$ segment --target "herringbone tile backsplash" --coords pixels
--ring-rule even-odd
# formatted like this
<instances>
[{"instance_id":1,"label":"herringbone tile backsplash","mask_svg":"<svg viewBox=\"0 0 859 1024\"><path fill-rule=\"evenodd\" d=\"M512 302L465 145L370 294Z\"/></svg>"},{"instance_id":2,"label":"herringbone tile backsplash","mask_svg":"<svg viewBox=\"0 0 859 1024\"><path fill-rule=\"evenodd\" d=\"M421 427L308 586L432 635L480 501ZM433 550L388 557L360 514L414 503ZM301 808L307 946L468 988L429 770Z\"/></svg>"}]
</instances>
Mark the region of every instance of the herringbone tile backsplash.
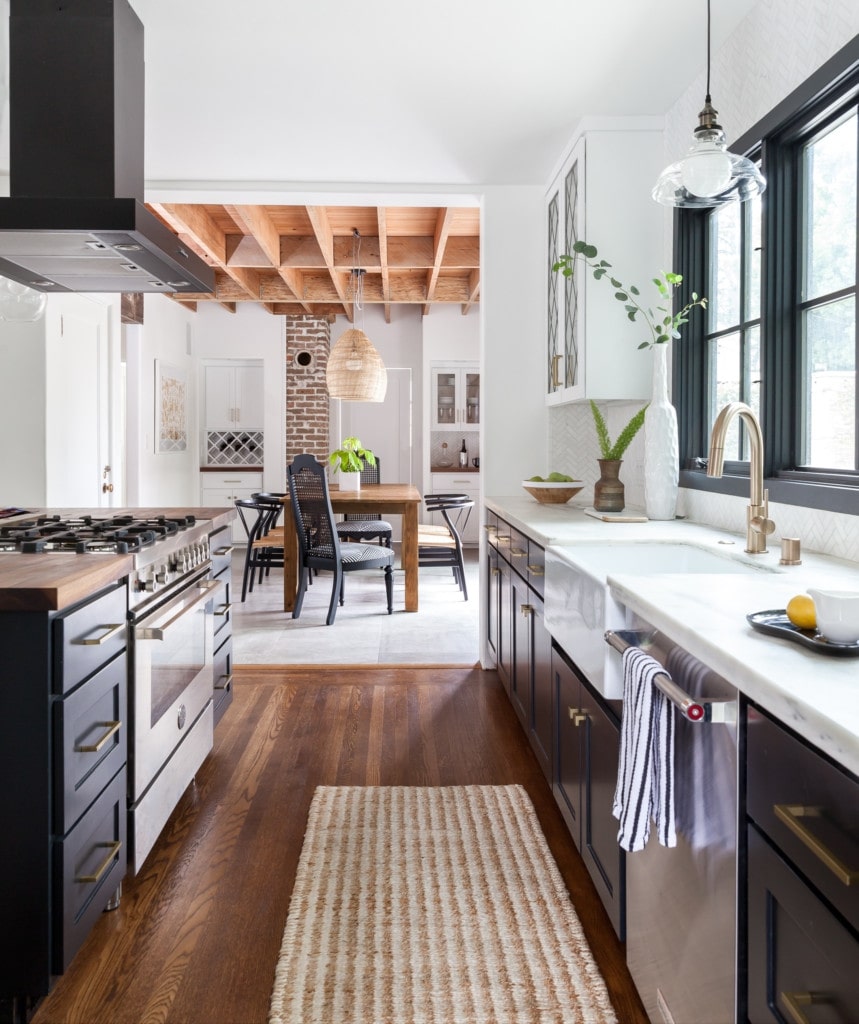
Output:
<instances>
[{"instance_id":1,"label":"herringbone tile backsplash","mask_svg":"<svg viewBox=\"0 0 859 1024\"><path fill-rule=\"evenodd\" d=\"M590 407L584 403L552 408L549 413L549 439L547 471L564 472L585 482L585 487L575 500L574 504L591 505L593 498L593 486L598 476L598 448ZM770 516L776 524L775 541L783 537L799 537L803 549L859 562L859 517L778 503L770 503ZM747 499L738 496L720 495L681 488L676 513L690 520L742 535L745 531ZM621 470L627 507L643 509L644 505L644 440L640 433L628 449ZM612 439L636 410L640 403L617 402L601 404Z\"/></svg>"}]
</instances>

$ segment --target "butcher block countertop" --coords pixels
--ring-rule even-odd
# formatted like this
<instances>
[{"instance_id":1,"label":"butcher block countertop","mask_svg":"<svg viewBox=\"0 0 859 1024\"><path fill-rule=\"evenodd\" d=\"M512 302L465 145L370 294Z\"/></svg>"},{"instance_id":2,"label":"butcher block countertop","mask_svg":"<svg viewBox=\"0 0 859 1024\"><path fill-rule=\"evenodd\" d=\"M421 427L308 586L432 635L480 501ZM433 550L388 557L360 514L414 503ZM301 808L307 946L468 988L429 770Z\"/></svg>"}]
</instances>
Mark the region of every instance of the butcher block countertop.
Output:
<instances>
[{"instance_id":1,"label":"butcher block countertop","mask_svg":"<svg viewBox=\"0 0 859 1024\"><path fill-rule=\"evenodd\" d=\"M0 553L0 612L19 611L55 611L70 606L129 574L133 567L133 555L51 553L27 554L13 553ZM194 515L197 520L211 520L214 529L230 523L235 516L235 510L230 508L172 507L145 508L31 509L25 514L0 521L5 526L41 515L59 515L66 518L91 515L95 518L107 518L117 515L129 514L139 517Z\"/></svg>"}]
</instances>

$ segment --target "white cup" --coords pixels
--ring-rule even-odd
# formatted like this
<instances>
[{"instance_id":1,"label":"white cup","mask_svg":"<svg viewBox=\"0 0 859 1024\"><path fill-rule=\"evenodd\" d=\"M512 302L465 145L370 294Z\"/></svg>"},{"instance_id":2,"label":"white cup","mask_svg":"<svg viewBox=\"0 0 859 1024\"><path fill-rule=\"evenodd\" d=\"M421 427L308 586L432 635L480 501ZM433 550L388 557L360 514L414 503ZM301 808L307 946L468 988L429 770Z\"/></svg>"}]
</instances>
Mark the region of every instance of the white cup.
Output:
<instances>
[{"instance_id":1,"label":"white cup","mask_svg":"<svg viewBox=\"0 0 859 1024\"><path fill-rule=\"evenodd\" d=\"M825 638L835 643L854 643L859 641L859 591L809 589L808 594L813 598L816 614L817 630Z\"/></svg>"}]
</instances>

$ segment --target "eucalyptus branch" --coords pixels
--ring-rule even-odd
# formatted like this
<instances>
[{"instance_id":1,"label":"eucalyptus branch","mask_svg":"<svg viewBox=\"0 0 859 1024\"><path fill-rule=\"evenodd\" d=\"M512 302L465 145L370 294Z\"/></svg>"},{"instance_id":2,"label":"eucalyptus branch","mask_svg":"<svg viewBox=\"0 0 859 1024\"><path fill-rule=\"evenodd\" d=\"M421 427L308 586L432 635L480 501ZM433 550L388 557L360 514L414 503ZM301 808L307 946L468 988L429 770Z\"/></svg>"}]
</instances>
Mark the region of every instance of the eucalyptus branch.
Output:
<instances>
[{"instance_id":1,"label":"eucalyptus branch","mask_svg":"<svg viewBox=\"0 0 859 1024\"><path fill-rule=\"evenodd\" d=\"M650 339L639 344L638 349L651 348L656 344L663 344L674 338L680 338L679 327L688 322L690 311L697 306L706 309L708 300L693 292L689 303L676 313L671 313L670 302L673 292L683 281L682 275L664 271L661 277L654 277L652 281L661 296L669 304L656 306L656 312L651 308L645 308L639 300L640 292L634 285L627 287L608 273L612 265L604 259L597 261L598 249L585 241L576 241L571 254L561 254L553 265L554 272L560 270L566 278L574 274L575 261L579 260L592 270L595 280L607 279L615 290L614 298L623 304L629 321L635 322L640 315L647 325L651 335Z\"/></svg>"}]
</instances>

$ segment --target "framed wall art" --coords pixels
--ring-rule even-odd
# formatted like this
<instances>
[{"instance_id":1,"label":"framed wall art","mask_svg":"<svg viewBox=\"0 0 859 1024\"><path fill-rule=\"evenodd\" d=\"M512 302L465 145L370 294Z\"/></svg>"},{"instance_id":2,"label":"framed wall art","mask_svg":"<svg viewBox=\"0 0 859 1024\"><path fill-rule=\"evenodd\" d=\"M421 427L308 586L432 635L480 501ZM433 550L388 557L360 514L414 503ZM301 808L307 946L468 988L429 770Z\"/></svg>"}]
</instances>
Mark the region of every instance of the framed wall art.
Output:
<instances>
[{"instance_id":1,"label":"framed wall art","mask_svg":"<svg viewBox=\"0 0 859 1024\"><path fill-rule=\"evenodd\" d=\"M155 453L170 453L185 452L188 447L188 396L186 372L181 368L168 364L161 360L155 360Z\"/></svg>"}]
</instances>

